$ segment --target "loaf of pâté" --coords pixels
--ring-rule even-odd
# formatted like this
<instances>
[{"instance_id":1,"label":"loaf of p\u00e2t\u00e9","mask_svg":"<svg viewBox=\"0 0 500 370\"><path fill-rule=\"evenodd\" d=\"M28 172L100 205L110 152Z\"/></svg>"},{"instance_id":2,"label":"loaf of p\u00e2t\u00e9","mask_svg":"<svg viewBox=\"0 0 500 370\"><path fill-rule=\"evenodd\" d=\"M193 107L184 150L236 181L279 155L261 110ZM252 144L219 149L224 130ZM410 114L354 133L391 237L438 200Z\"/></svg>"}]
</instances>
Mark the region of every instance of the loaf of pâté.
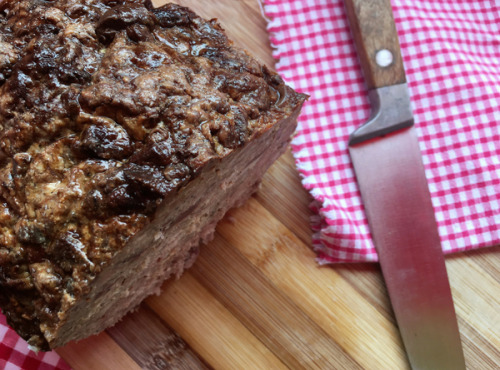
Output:
<instances>
[{"instance_id":1,"label":"loaf of p\u00e2t\u00e9","mask_svg":"<svg viewBox=\"0 0 500 370\"><path fill-rule=\"evenodd\" d=\"M48 350L99 332L112 325L149 295L157 292L165 278L178 275L196 259L199 244L210 240L216 224L230 208L240 205L255 191L265 171L284 151L295 128L297 116L306 97L286 86L278 75L232 44L216 20L204 20L187 8L171 3L156 9L149 0L0 0L0 306L9 323L33 348Z\"/></svg>"}]
</instances>

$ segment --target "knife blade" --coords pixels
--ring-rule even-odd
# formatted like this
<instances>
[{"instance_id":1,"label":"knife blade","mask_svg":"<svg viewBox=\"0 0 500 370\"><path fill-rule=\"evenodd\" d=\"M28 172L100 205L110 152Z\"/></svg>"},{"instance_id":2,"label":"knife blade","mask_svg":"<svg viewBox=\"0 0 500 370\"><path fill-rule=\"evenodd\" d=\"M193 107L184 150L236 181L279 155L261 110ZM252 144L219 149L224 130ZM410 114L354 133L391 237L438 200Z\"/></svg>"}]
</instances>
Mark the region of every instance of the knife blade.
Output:
<instances>
[{"instance_id":1,"label":"knife blade","mask_svg":"<svg viewBox=\"0 0 500 370\"><path fill-rule=\"evenodd\" d=\"M346 10L363 72L369 92L372 114L367 122L351 134L349 141L349 150L374 244L378 254L382 272L410 365L414 369L466 369L454 306L436 221L415 128L397 33L389 0L345 0Z\"/></svg>"}]
</instances>

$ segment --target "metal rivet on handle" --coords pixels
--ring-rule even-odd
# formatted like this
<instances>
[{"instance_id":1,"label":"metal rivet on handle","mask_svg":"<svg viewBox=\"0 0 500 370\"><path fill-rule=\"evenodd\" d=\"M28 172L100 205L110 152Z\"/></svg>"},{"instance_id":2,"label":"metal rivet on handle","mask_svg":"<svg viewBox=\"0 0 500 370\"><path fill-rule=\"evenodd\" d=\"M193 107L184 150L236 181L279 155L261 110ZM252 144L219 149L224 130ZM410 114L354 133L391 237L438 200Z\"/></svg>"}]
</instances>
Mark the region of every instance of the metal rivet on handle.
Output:
<instances>
[{"instance_id":1,"label":"metal rivet on handle","mask_svg":"<svg viewBox=\"0 0 500 370\"><path fill-rule=\"evenodd\" d=\"M385 49L382 49L377 52L375 57L377 65L381 67L386 67L392 64L393 60L393 55L389 50Z\"/></svg>"}]
</instances>

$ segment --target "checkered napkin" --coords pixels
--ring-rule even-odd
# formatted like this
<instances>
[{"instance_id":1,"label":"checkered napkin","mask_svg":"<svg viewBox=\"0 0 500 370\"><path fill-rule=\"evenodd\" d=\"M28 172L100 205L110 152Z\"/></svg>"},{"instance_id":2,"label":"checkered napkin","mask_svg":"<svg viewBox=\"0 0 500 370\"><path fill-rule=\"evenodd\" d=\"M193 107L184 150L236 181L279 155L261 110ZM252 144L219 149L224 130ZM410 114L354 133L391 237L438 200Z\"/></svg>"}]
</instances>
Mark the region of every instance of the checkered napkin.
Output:
<instances>
[{"instance_id":1,"label":"checkered napkin","mask_svg":"<svg viewBox=\"0 0 500 370\"><path fill-rule=\"evenodd\" d=\"M26 342L19 337L13 330L8 327L4 316L0 314L0 369L7 370L69 370L70 368L55 352L41 353L36 354L28 349Z\"/></svg>"},{"instance_id":2,"label":"checkered napkin","mask_svg":"<svg viewBox=\"0 0 500 370\"><path fill-rule=\"evenodd\" d=\"M393 10L401 45L417 130L444 253L449 253L500 244L500 2L493 0L392 0ZM312 95L303 110L292 146L298 168L303 178L303 184L314 197L312 226L314 231L313 244L321 263L377 261L377 255L372 243L347 149L348 135L368 119L370 112L366 89L341 0L265 0L264 11L269 20L268 26L279 73L298 90Z\"/></svg>"}]
</instances>

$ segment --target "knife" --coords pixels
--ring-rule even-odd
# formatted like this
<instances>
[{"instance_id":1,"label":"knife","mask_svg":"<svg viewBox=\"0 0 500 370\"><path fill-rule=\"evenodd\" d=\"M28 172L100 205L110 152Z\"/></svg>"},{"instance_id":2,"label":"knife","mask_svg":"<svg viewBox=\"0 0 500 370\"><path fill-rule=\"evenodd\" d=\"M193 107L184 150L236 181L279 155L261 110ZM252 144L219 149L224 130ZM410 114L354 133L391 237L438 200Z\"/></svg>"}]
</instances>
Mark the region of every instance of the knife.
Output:
<instances>
[{"instance_id":1,"label":"knife","mask_svg":"<svg viewBox=\"0 0 500 370\"><path fill-rule=\"evenodd\" d=\"M410 365L414 369L466 369L453 302L436 222L416 133L398 38L392 12L390 0L345 0L346 10L363 72L369 92L372 114L367 122L351 134L349 141L349 150L374 244L378 254L383 275Z\"/></svg>"}]
</instances>

